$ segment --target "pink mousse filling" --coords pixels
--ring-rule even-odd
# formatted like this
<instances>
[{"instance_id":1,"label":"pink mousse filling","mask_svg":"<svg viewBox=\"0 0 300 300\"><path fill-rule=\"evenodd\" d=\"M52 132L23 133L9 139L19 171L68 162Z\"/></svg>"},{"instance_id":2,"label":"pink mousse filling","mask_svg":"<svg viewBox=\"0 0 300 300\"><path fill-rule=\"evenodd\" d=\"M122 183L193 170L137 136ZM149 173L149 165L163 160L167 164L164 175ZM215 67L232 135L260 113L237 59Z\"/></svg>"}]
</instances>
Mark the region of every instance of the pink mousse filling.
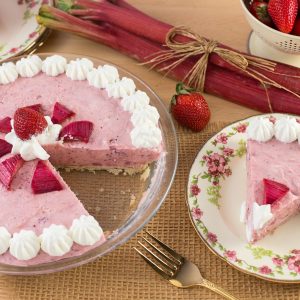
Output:
<instances>
[{"instance_id":1,"label":"pink mousse filling","mask_svg":"<svg viewBox=\"0 0 300 300\"><path fill-rule=\"evenodd\" d=\"M51 116L55 101L59 102L75 112L76 116L65 121L63 126L73 121L80 120L87 120L93 122L94 128L89 143L74 142L62 144L60 143L44 146L51 156L50 160L54 165L63 166L78 166L91 167L95 166L125 168L138 167L157 160L162 152L162 145L152 149L137 149L132 145L130 134L133 126L130 120L131 114L123 110L120 104L120 99L109 98L106 91L97 89L89 85L87 81L72 81L63 74L56 77L49 77L41 73L32 78L18 78L15 82L8 85L0 85L0 119L13 116L17 108L41 103L45 115ZM7 191L0 183L0 226L4 226L12 233L18 232L22 229L33 230L37 235L41 234L44 228L54 224L61 224L69 228L75 218L88 213L75 195L63 181L61 177L57 174L64 187L62 191L36 195L32 193L30 185L32 177L37 161L32 161L24 164L13 181L11 191ZM71 251L64 256L52 257L42 251L33 259L26 261L17 260L7 252L0 256L0 263L22 266L40 264L80 255L102 243L106 239L104 238L91 247L83 247L74 243ZM4 138L5 134L0 134L0 138Z\"/></svg>"},{"instance_id":2,"label":"pink mousse filling","mask_svg":"<svg viewBox=\"0 0 300 300\"><path fill-rule=\"evenodd\" d=\"M120 99L109 98L105 90L100 90L94 87L90 86L86 80L80 81L73 81L64 74L54 77L47 76L43 72L29 79L20 77L14 82L8 85L0 85L0 119L7 117L12 117L17 108L40 103L44 110L44 114L51 116L56 100L76 113L75 117L65 121L62 125L66 125L70 122L78 120L87 120L93 122L94 129L88 144L76 142L52 145L46 146L47 150L51 156L50 160L54 165L65 166L83 166L118 167L120 168L139 167L147 163L150 163L158 159L162 150L162 146L150 149L144 148L137 148L132 145L130 134L133 128L130 118L131 114L123 109L120 103ZM0 138L5 137L0 132Z\"/></svg>"},{"instance_id":3,"label":"pink mousse filling","mask_svg":"<svg viewBox=\"0 0 300 300\"><path fill-rule=\"evenodd\" d=\"M252 234L251 243L261 239L268 234L273 232L277 227L285 222L292 216L298 213L300 208L300 187L299 183L300 173L300 162L299 158L300 148L298 142L285 144L273 138L271 141L262 143L248 139L247 148L247 178L248 196L246 208L246 225ZM273 216L260 230L253 230L252 213L253 203L263 204L263 180L264 178L273 180L285 184L290 190L286 196L279 201L274 203L271 207L271 211Z\"/></svg>"},{"instance_id":4,"label":"pink mousse filling","mask_svg":"<svg viewBox=\"0 0 300 300\"><path fill-rule=\"evenodd\" d=\"M11 191L7 191L4 186L0 183L0 218L1 222L0 226L5 226L10 233L18 232L22 229L27 230L33 230L38 236L42 233L44 228L48 227L52 224L60 224L70 228L74 219L84 215L88 215L88 213L76 196L65 183L57 171L47 162L48 165L59 180L64 188L63 190L49 193L34 195L31 190L31 180L38 160L28 162L24 163L23 167L20 169L12 183ZM20 266L32 265L44 263L80 255L104 242L104 236L100 241L91 247L84 247L74 243L70 252L62 256L56 257L50 256L42 251L33 259L25 261L21 261L15 258L8 252L0 256L0 263L9 264ZM2 161L11 155L1 158Z\"/></svg>"}]
</instances>

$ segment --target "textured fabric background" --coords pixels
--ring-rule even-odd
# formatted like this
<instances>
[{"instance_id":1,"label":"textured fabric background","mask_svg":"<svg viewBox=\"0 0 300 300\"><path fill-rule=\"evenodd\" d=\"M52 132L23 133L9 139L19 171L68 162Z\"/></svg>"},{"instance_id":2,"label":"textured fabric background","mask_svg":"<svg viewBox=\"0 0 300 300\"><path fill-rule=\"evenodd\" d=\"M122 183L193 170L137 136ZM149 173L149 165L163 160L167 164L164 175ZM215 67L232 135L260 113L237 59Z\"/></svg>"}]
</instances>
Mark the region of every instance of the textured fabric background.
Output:
<instances>
[{"instance_id":1,"label":"textured fabric background","mask_svg":"<svg viewBox=\"0 0 300 300\"><path fill-rule=\"evenodd\" d=\"M135 299L139 300L170 299L198 299L223 299L207 289L200 287L186 290L178 289L164 280L149 267L131 248L137 244L137 240L143 233L141 232L129 242L103 258L83 266L63 272L54 274L28 277L16 276L0 276L0 299L26 299L31 300L54 299ZM196 134L178 127L179 147L179 168L171 191L161 209L148 225L147 229L195 263L200 267L204 277L226 289L240 299L265 299L280 300L287 299L292 300L300 299L300 285L285 285L267 282L242 273L232 268L209 251L201 241L190 222L185 201L185 188L189 169L198 150L212 134L221 129L226 124L220 123L212 123L203 132Z\"/></svg>"}]
</instances>

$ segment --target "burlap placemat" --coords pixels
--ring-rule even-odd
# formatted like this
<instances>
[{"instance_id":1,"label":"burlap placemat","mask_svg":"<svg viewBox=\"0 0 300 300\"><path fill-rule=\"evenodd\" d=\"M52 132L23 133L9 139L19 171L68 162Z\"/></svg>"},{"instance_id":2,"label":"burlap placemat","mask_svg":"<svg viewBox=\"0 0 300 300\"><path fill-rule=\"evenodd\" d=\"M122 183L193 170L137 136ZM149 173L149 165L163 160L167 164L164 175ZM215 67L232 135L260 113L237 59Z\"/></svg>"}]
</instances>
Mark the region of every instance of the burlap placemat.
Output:
<instances>
[{"instance_id":1,"label":"burlap placemat","mask_svg":"<svg viewBox=\"0 0 300 300\"><path fill-rule=\"evenodd\" d=\"M0 299L28 299L32 300L45 299L134 299L140 300L149 299L221 299L219 296L202 287L185 290L175 288L164 280L149 267L135 252L132 247L136 245L140 233L129 242L105 257L83 266L63 272L54 274L28 277L16 276L0 276ZM212 123L203 132L196 134L178 127L179 147L179 166L173 187L163 206L147 227L147 229L194 262L200 267L204 277L223 287L240 299L300 299L300 285L285 285L267 282L242 273L232 268L209 251L198 237L189 219L186 206L184 192L189 170L197 151L210 136L222 128L226 124L220 123Z\"/></svg>"}]
</instances>

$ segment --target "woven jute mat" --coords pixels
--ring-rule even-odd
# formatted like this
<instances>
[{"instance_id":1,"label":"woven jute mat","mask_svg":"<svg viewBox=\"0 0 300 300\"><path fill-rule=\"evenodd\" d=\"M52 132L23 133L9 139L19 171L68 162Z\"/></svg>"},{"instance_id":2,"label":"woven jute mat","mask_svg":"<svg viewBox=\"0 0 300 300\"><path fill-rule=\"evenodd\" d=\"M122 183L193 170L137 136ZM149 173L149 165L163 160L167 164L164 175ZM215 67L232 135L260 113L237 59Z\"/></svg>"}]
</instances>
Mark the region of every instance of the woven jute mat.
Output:
<instances>
[{"instance_id":1,"label":"woven jute mat","mask_svg":"<svg viewBox=\"0 0 300 300\"><path fill-rule=\"evenodd\" d=\"M150 299L223 299L207 289L199 287L185 290L174 287L153 271L136 253L132 248L137 244L137 240L143 233L141 232L124 245L105 257L83 266L63 272L47 275L25 277L19 276L0 276L0 299L28 299L32 300L45 299L134 299L140 300ZM179 147L179 165L175 181L168 197L158 213L147 226L148 230L181 253L199 266L204 277L221 286L240 299L290 299L300 299L300 285L286 285L267 282L239 272L211 253L200 240L191 223L188 214L185 199L185 187L189 169L198 150L212 134L221 129L226 124L220 123L212 123L203 132L196 134L178 127Z\"/></svg>"}]
</instances>

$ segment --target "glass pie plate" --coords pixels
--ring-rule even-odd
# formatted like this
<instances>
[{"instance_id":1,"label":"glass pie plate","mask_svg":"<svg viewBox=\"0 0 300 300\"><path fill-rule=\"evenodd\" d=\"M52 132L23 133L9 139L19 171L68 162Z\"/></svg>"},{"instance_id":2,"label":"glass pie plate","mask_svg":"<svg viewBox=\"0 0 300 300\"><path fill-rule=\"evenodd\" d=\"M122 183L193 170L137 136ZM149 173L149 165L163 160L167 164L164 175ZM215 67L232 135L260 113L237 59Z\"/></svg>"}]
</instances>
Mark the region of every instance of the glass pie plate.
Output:
<instances>
[{"instance_id":1,"label":"glass pie plate","mask_svg":"<svg viewBox=\"0 0 300 300\"><path fill-rule=\"evenodd\" d=\"M112 251L119 246L123 244L132 237L145 226L158 210L167 195L175 175L177 165L178 151L176 132L171 117L162 101L147 84L137 77L120 67L115 65L119 69L120 77L124 76L134 79L137 88L147 93L150 98L150 104L156 107L160 115L159 125L162 132L165 155L162 155L159 160L149 166L150 172L148 177L144 181L140 174L131 176L115 175L105 171L86 172L74 171L60 170L60 174L82 202L88 212L98 220L102 227L106 235L107 241L101 245L80 256L68 258L54 262L43 264L23 267L0 264L0 273L24 275L41 274L60 271L87 263ZM114 65L113 63L90 57L78 55L61 53L56 53L64 56L69 60L81 57L86 57L92 60L95 66L106 64ZM55 54L53 53L37 54L43 59L48 56ZM9 60L15 61L21 57Z\"/></svg>"}]
</instances>

